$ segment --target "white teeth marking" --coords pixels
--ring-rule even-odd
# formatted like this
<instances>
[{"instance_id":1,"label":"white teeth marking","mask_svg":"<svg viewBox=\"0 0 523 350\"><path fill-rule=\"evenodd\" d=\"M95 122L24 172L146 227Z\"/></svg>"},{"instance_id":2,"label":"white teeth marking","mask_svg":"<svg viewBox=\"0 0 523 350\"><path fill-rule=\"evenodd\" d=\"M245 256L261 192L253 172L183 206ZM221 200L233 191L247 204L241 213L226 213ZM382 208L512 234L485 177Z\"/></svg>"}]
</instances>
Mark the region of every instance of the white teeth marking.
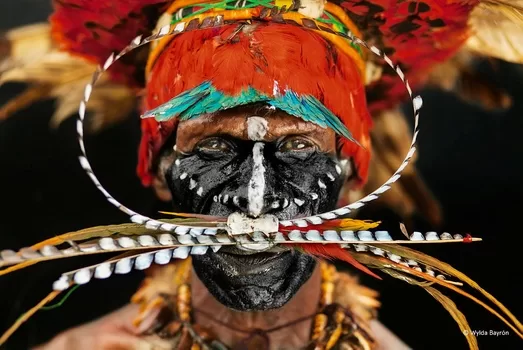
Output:
<instances>
[{"instance_id":1,"label":"white teeth marking","mask_svg":"<svg viewBox=\"0 0 523 350\"><path fill-rule=\"evenodd\" d=\"M311 216L313 217L309 217L308 220L313 224L317 225L322 223L323 222L320 217L315 216Z\"/></svg>"},{"instance_id":2,"label":"white teeth marking","mask_svg":"<svg viewBox=\"0 0 523 350\"><path fill-rule=\"evenodd\" d=\"M274 201L271 205L271 209L272 208L274 209L279 208L279 203L278 201Z\"/></svg>"},{"instance_id":3,"label":"white teeth marking","mask_svg":"<svg viewBox=\"0 0 523 350\"><path fill-rule=\"evenodd\" d=\"M368 250L368 246L366 245L361 244L358 244L354 245L354 247L357 252L363 252Z\"/></svg>"},{"instance_id":4,"label":"white teeth marking","mask_svg":"<svg viewBox=\"0 0 523 350\"><path fill-rule=\"evenodd\" d=\"M389 253L387 253L388 256L390 260L391 260L396 263L400 263L401 261L401 257L395 254ZM407 264L408 266L408 263Z\"/></svg>"},{"instance_id":5,"label":"white teeth marking","mask_svg":"<svg viewBox=\"0 0 523 350\"><path fill-rule=\"evenodd\" d=\"M118 244L123 248L131 248L136 246L136 242L132 239L128 237L121 237L119 238L118 239Z\"/></svg>"},{"instance_id":6,"label":"white teeth marking","mask_svg":"<svg viewBox=\"0 0 523 350\"><path fill-rule=\"evenodd\" d=\"M369 231L359 231L358 234L359 239L362 241L373 241L375 240L371 232Z\"/></svg>"},{"instance_id":7,"label":"white teeth marking","mask_svg":"<svg viewBox=\"0 0 523 350\"><path fill-rule=\"evenodd\" d=\"M138 237L138 241L141 246L146 247L148 246L152 246L156 244L155 239L151 236L147 235L143 235Z\"/></svg>"},{"instance_id":8,"label":"white teeth marking","mask_svg":"<svg viewBox=\"0 0 523 350\"><path fill-rule=\"evenodd\" d=\"M218 197L216 196L214 196L213 199L214 202L218 202Z\"/></svg>"},{"instance_id":9,"label":"white teeth marking","mask_svg":"<svg viewBox=\"0 0 523 350\"><path fill-rule=\"evenodd\" d=\"M95 278L100 279L105 279L111 276L112 275L111 264L109 263L104 263L96 267L94 275Z\"/></svg>"},{"instance_id":10,"label":"white teeth marking","mask_svg":"<svg viewBox=\"0 0 523 350\"><path fill-rule=\"evenodd\" d=\"M234 205L239 206L239 198L238 196L234 196L233 199L233 201Z\"/></svg>"},{"instance_id":11,"label":"white teeth marking","mask_svg":"<svg viewBox=\"0 0 523 350\"><path fill-rule=\"evenodd\" d=\"M203 188L201 187L199 187L199 188L196 193L198 194L196 195L202 196L203 192Z\"/></svg>"},{"instance_id":12,"label":"white teeth marking","mask_svg":"<svg viewBox=\"0 0 523 350\"><path fill-rule=\"evenodd\" d=\"M192 239L191 235L184 234L179 236L178 239L181 244L186 245L192 244L194 243Z\"/></svg>"},{"instance_id":13,"label":"white teeth marking","mask_svg":"<svg viewBox=\"0 0 523 350\"><path fill-rule=\"evenodd\" d=\"M425 240L424 236L419 232L413 232L411 236L410 235L410 240L417 241L421 241Z\"/></svg>"},{"instance_id":14,"label":"white teeth marking","mask_svg":"<svg viewBox=\"0 0 523 350\"><path fill-rule=\"evenodd\" d=\"M324 231L323 234L324 239L328 241L339 241L341 240L339 236L336 231L332 230L326 230L328 231Z\"/></svg>"},{"instance_id":15,"label":"white teeth marking","mask_svg":"<svg viewBox=\"0 0 523 350\"><path fill-rule=\"evenodd\" d=\"M125 258L121 260L120 260L116 263L115 270L115 274L126 274L130 272L132 268L132 260L129 258Z\"/></svg>"},{"instance_id":16,"label":"white teeth marking","mask_svg":"<svg viewBox=\"0 0 523 350\"><path fill-rule=\"evenodd\" d=\"M252 116L247 119L247 128L248 138L253 141L263 141L268 129L268 121L264 118L257 116Z\"/></svg>"},{"instance_id":17,"label":"white teeth marking","mask_svg":"<svg viewBox=\"0 0 523 350\"><path fill-rule=\"evenodd\" d=\"M326 186L319 178L318 183L319 187L323 189L327 188L326 187Z\"/></svg>"},{"instance_id":18,"label":"white teeth marking","mask_svg":"<svg viewBox=\"0 0 523 350\"><path fill-rule=\"evenodd\" d=\"M371 252L375 254L375 255L379 255L380 256L385 257L385 253L382 249L378 248L370 248Z\"/></svg>"},{"instance_id":19,"label":"white teeth marking","mask_svg":"<svg viewBox=\"0 0 523 350\"><path fill-rule=\"evenodd\" d=\"M193 246L191 250L191 254L194 255L204 255L207 251L209 248L209 246Z\"/></svg>"},{"instance_id":20,"label":"white teeth marking","mask_svg":"<svg viewBox=\"0 0 523 350\"><path fill-rule=\"evenodd\" d=\"M190 251L190 247L185 247L179 247L173 250L173 258L182 259L186 259L188 256Z\"/></svg>"},{"instance_id":21,"label":"white teeth marking","mask_svg":"<svg viewBox=\"0 0 523 350\"><path fill-rule=\"evenodd\" d=\"M286 208L289 204L289 202L287 198L284 198L283 208Z\"/></svg>"},{"instance_id":22,"label":"white teeth marking","mask_svg":"<svg viewBox=\"0 0 523 350\"><path fill-rule=\"evenodd\" d=\"M324 219L329 220L335 219L337 217L334 213L330 212L328 212L326 213L320 214L319 216Z\"/></svg>"},{"instance_id":23,"label":"white teeth marking","mask_svg":"<svg viewBox=\"0 0 523 350\"><path fill-rule=\"evenodd\" d=\"M189 187L190 190L194 189L197 185L197 182L191 178L190 180Z\"/></svg>"},{"instance_id":24,"label":"white teeth marking","mask_svg":"<svg viewBox=\"0 0 523 350\"><path fill-rule=\"evenodd\" d=\"M218 200L217 198L218 202L222 202L222 195L220 195L222 194L218 195Z\"/></svg>"},{"instance_id":25,"label":"white teeth marking","mask_svg":"<svg viewBox=\"0 0 523 350\"><path fill-rule=\"evenodd\" d=\"M43 256L49 256L58 255L61 253L55 246L47 245L40 250L40 251Z\"/></svg>"},{"instance_id":26,"label":"white teeth marking","mask_svg":"<svg viewBox=\"0 0 523 350\"><path fill-rule=\"evenodd\" d=\"M334 181L335 179L335 177L329 172L328 171L327 176L330 181Z\"/></svg>"},{"instance_id":27,"label":"white teeth marking","mask_svg":"<svg viewBox=\"0 0 523 350\"><path fill-rule=\"evenodd\" d=\"M154 258L155 263L160 265L164 265L170 262L172 255L172 250L170 249L164 249L166 250L162 250L155 253Z\"/></svg>"},{"instance_id":28,"label":"white teeth marking","mask_svg":"<svg viewBox=\"0 0 523 350\"><path fill-rule=\"evenodd\" d=\"M294 203L295 201L296 205L301 206L305 203L305 201L297 198L294 198Z\"/></svg>"},{"instance_id":29,"label":"white teeth marking","mask_svg":"<svg viewBox=\"0 0 523 350\"><path fill-rule=\"evenodd\" d=\"M323 239L319 231L317 230L309 230L306 234L306 238L310 241L322 241Z\"/></svg>"},{"instance_id":30,"label":"white teeth marking","mask_svg":"<svg viewBox=\"0 0 523 350\"><path fill-rule=\"evenodd\" d=\"M181 174L179 178L182 180L184 180L188 175L188 174L184 172L184 173Z\"/></svg>"},{"instance_id":31,"label":"white teeth marking","mask_svg":"<svg viewBox=\"0 0 523 350\"><path fill-rule=\"evenodd\" d=\"M229 199L229 195L225 195L223 198L223 203L226 204L227 203Z\"/></svg>"},{"instance_id":32,"label":"white teeth marking","mask_svg":"<svg viewBox=\"0 0 523 350\"><path fill-rule=\"evenodd\" d=\"M249 212L252 216L257 217L260 215L264 205L265 181L265 169L263 163L264 159L263 154L264 143L258 142L253 146L253 165L252 176L249 183L248 188L248 208Z\"/></svg>"},{"instance_id":33,"label":"white teeth marking","mask_svg":"<svg viewBox=\"0 0 523 350\"><path fill-rule=\"evenodd\" d=\"M176 242L174 238L171 234L167 234L167 233L165 234L161 234L158 236L158 240L161 245L172 245L176 244Z\"/></svg>"},{"instance_id":34,"label":"white teeth marking","mask_svg":"<svg viewBox=\"0 0 523 350\"><path fill-rule=\"evenodd\" d=\"M441 234L441 239L446 240L451 239L453 238L451 234L447 232L445 232Z\"/></svg>"},{"instance_id":35,"label":"white teeth marking","mask_svg":"<svg viewBox=\"0 0 523 350\"><path fill-rule=\"evenodd\" d=\"M209 245L214 243L212 239L208 236L201 235L197 237L197 241L202 244L207 244Z\"/></svg>"},{"instance_id":36,"label":"white teeth marking","mask_svg":"<svg viewBox=\"0 0 523 350\"><path fill-rule=\"evenodd\" d=\"M376 240L381 241L390 241L393 239L387 231L376 231L375 234Z\"/></svg>"},{"instance_id":37,"label":"white teeth marking","mask_svg":"<svg viewBox=\"0 0 523 350\"><path fill-rule=\"evenodd\" d=\"M308 225L306 221L302 219L298 219L294 221L295 225L299 227L307 227Z\"/></svg>"},{"instance_id":38,"label":"white teeth marking","mask_svg":"<svg viewBox=\"0 0 523 350\"><path fill-rule=\"evenodd\" d=\"M318 195L315 193L311 193L311 198L314 200L318 199Z\"/></svg>"},{"instance_id":39,"label":"white teeth marking","mask_svg":"<svg viewBox=\"0 0 523 350\"><path fill-rule=\"evenodd\" d=\"M217 233L217 228L207 228L204 230L204 234L207 235L216 235Z\"/></svg>"},{"instance_id":40,"label":"white teeth marking","mask_svg":"<svg viewBox=\"0 0 523 350\"><path fill-rule=\"evenodd\" d=\"M289 240L294 241L303 241L303 238L300 231L298 230L292 230L288 235Z\"/></svg>"},{"instance_id":41,"label":"white teeth marking","mask_svg":"<svg viewBox=\"0 0 523 350\"><path fill-rule=\"evenodd\" d=\"M436 232L431 231L426 233L426 240L428 241L432 241L439 240L439 237Z\"/></svg>"},{"instance_id":42,"label":"white teeth marking","mask_svg":"<svg viewBox=\"0 0 523 350\"><path fill-rule=\"evenodd\" d=\"M58 291L63 291L69 288L70 283L69 282L67 277L65 276L61 276L58 280L53 283L53 290Z\"/></svg>"},{"instance_id":43,"label":"white teeth marking","mask_svg":"<svg viewBox=\"0 0 523 350\"><path fill-rule=\"evenodd\" d=\"M87 268L80 270L74 274L74 278L73 278L75 283L80 285L88 283L91 279L91 271Z\"/></svg>"},{"instance_id":44,"label":"white teeth marking","mask_svg":"<svg viewBox=\"0 0 523 350\"><path fill-rule=\"evenodd\" d=\"M189 227L179 226L175 229L175 233L179 235L184 235L188 233L186 232L188 232L190 228Z\"/></svg>"},{"instance_id":45,"label":"white teeth marking","mask_svg":"<svg viewBox=\"0 0 523 350\"><path fill-rule=\"evenodd\" d=\"M344 241L355 241L359 240L355 235L353 231L341 231L341 236Z\"/></svg>"},{"instance_id":46,"label":"white teeth marking","mask_svg":"<svg viewBox=\"0 0 523 350\"><path fill-rule=\"evenodd\" d=\"M180 160L178 159L175 160L175 165L178 166L180 165Z\"/></svg>"},{"instance_id":47,"label":"white teeth marking","mask_svg":"<svg viewBox=\"0 0 523 350\"><path fill-rule=\"evenodd\" d=\"M153 261L154 256L150 253L146 254L144 254L137 257L136 256L135 264L135 268L138 270L144 270L150 267Z\"/></svg>"},{"instance_id":48,"label":"white teeth marking","mask_svg":"<svg viewBox=\"0 0 523 350\"><path fill-rule=\"evenodd\" d=\"M204 229L202 228L198 228L194 227L189 230L189 234L191 234L193 236L197 236L202 234Z\"/></svg>"},{"instance_id":49,"label":"white teeth marking","mask_svg":"<svg viewBox=\"0 0 523 350\"><path fill-rule=\"evenodd\" d=\"M341 175L342 171L341 167L340 166L336 164L335 166L336 172L339 174L337 175Z\"/></svg>"},{"instance_id":50,"label":"white teeth marking","mask_svg":"<svg viewBox=\"0 0 523 350\"><path fill-rule=\"evenodd\" d=\"M113 239L109 237L104 237L98 241L99 246L104 250L112 250L117 249L117 247Z\"/></svg>"}]
</instances>

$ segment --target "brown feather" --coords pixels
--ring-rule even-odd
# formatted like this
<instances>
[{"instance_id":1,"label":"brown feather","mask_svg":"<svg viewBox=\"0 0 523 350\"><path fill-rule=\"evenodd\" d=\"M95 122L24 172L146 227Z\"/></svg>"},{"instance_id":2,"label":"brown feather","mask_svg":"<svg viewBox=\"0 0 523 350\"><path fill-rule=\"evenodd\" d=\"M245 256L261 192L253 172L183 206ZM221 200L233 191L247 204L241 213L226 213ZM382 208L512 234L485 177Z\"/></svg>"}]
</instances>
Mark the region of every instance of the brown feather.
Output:
<instances>
[{"instance_id":1,"label":"brown feather","mask_svg":"<svg viewBox=\"0 0 523 350\"><path fill-rule=\"evenodd\" d=\"M58 50L52 43L49 24L40 24L19 28L8 32L0 38L0 85L10 82L20 82L29 84L28 89L0 108L0 119L4 119L28 106L38 100L49 98L57 99L55 112L51 119L51 127L57 127L66 119L77 114L79 102L82 98L85 86L91 81L92 73L97 69L95 65L83 59ZM134 91L123 85L115 83L106 76L102 76L92 94L88 107L88 111L94 114L87 119L87 129L94 132L119 122L128 116L135 107L136 96Z\"/></svg>"}]
</instances>

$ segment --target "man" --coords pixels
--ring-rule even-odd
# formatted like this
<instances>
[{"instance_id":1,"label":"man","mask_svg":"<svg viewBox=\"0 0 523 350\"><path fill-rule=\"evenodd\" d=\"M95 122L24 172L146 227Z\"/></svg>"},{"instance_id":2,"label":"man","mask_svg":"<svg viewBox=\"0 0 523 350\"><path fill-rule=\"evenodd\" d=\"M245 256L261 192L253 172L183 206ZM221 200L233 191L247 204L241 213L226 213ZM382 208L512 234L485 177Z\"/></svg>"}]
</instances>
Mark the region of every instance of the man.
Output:
<instances>
[{"instance_id":1,"label":"man","mask_svg":"<svg viewBox=\"0 0 523 350\"><path fill-rule=\"evenodd\" d=\"M217 217L236 215L254 220L273 217L283 220L318 214L335 209L342 193L355 191L366 182L370 159L370 130L372 125L367 106L366 88L380 96L371 98L370 109L382 111L401 100L398 85L389 75L380 72L374 85L367 68L377 64L357 47L333 34L316 32L281 20L322 23L332 30L361 35L359 28L365 25L365 35L388 46L402 36L420 38L419 55L406 58L408 68L430 66L452 55L463 42L457 34L466 35L467 28L465 24L444 26L445 12L438 18L429 5L411 3L405 8L410 14L404 18L385 21L380 36L373 32L389 11L404 9L401 5L393 6L345 3L338 5L319 1L274 4L291 10L271 11L273 5L151 0L108 5L101 2L57 1L53 19L55 39L70 52L103 62L102 56L110 49L123 49L133 36L145 30L197 19L205 24L206 16L224 15L225 25L218 27L208 26L154 43L146 53L146 64L139 66L142 51L115 66L114 79L129 85L140 85L145 66L144 114L139 173L145 185L152 185L160 199L172 202L177 212L204 214ZM133 298L133 302L143 304L139 313L133 305L95 323L65 332L38 349L154 348L196 349L202 347L250 349L332 349L398 349L407 347L375 321L376 295L348 276L336 272L333 267L301 251L276 248L260 253L238 248L222 248L155 271ZM447 4L449 11L459 9L461 18L467 19L475 4ZM437 38L428 40L424 32L440 27ZM444 48L434 48L434 41L446 43ZM396 55L409 51L398 46ZM439 54L432 57L423 56L435 50ZM423 79L415 75L414 82L422 83Z\"/></svg>"}]
</instances>

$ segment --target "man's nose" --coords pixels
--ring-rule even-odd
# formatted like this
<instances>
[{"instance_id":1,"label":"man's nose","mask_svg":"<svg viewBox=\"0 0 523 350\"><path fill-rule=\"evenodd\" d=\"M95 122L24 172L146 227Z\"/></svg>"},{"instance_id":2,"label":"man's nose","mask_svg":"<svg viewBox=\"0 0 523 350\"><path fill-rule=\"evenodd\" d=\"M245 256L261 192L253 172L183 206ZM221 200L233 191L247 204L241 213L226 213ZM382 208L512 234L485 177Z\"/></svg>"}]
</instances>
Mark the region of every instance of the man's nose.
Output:
<instances>
[{"instance_id":1,"label":"man's nose","mask_svg":"<svg viewBox=\"0 0 523 350\"><path fill-rule=\"evenodd\" d=\"M274 187L274 173L269 167L268 162L265 158L264 149L265 144L262 142L257 142L253 144L252 153L247 162L248 166L245 169L245 173L241 176L236 189L233 193L228 194L229 198L221 198L228 199L227 205L235 211L242 212L251 217L258 217L265 214L279 212L289 206L290 202L290 198L286 195L276 193Z\"/></svg>"},{"instance_id":2,"label":"man's nose","mask_svg":"<svg viewBox=\"0 0 523 350\"><path fill-rule=\"evenodd\" d=\"M259 204L253 205L249 200L248 196L245 195L245 188L238 188L238 192L234 191L227 194L218 196L216 200L228 206L233 212L241 212L251 217L259 217L268 214L274 214L287 208L290 204L290 196L283 194L265 194Z\"/></svg>"}]
</instances>

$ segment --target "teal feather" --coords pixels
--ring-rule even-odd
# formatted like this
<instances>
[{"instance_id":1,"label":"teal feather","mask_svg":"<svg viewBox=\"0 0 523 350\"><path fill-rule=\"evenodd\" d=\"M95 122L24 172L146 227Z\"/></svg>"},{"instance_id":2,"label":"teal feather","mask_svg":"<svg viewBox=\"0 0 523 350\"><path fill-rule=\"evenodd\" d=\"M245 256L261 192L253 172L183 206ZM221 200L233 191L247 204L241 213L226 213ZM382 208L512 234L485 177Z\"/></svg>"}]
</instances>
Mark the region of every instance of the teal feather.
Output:
<instances>
[{"instance_id":1,"label":"teal feather","mask_svg":"<svg viewBox=\"0 0 523 350\"><path fill-rule=\"evenodd\" d=\"M173 118L180 118L180 120L188 120L196 118L202 115L258 102L264 102L291 115L295 116L324 128L328 127L351 141L358 143L340 119L329 110L315 97L308 95L299 95L291 90L286 90L284 94L272 98L250 87L235 96L226 95L216 89L211 82L207 81L194 88L178 95L166 103L146 113L143 118L153 117L160 122L169 120Z\"/></svg>"}]
</instances>

